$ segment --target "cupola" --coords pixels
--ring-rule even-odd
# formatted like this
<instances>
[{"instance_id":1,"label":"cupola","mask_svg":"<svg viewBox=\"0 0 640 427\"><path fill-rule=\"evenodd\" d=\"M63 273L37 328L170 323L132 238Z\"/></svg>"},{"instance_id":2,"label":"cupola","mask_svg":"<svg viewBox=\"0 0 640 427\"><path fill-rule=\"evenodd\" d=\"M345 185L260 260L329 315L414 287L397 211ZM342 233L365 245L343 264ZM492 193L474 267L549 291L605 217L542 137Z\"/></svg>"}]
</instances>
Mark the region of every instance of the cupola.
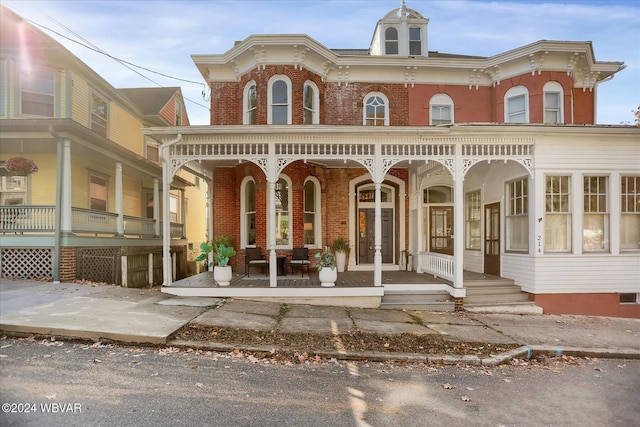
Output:
<instances>
[{"instance_id":1,"label":"cupola","mask_svg":"<svg viewBox=\"0 0 640 427\"><path fill-rule=\"evenodd\" d=\"M400 8L391 11L378 21L369 50L371 55L382 56L428 57L427 34L427 29L428 19L424 18L420 13L412 9L406 8L405 1L403 0Z\"/></svg>"}]
</instances>

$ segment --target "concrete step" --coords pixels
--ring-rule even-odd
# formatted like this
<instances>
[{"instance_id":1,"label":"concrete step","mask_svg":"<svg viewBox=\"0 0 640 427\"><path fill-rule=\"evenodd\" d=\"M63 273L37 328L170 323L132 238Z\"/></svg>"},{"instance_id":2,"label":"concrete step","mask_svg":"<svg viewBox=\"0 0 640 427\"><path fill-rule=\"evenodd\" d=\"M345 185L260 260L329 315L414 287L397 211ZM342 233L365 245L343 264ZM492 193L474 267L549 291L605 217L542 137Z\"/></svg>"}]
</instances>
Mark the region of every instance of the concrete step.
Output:
<instances>
[{"instance_id":1,"label":"concrete step","mask_svg":"<svg viewBox=\"0 0 640 427\"><path fill-rule=\"evenodd\" d=\"M429 311L442 311L453 312L455 309L455 305L453 301L449 301L447 302L419 303L404 303L400 302L396 303L382 302L381 308L386 309L414 310Z\"/></svg>"},{"instance_id":2,"label":"concrete step","mask_svg":"<svg viewBox=\"0 0 640 427\"><path fill-rule=\"evenodd\" d=\"M490 286L516 286L513 279L497 278L499 279L475 280L465 280L464 283L465 288L487 287Z\"/></svg>"},{"instance_id":3,"label":"concrete step","mask_svg":"<svg viewBox=\"0 0 640 427\"><path fill-rule=\"evenodd\" d=\"M522 292L520 287L514 285L510 286L496 286L472 288L467 288L467 295L486 295L493 294L497 295L506 294L519 294Z\"/></svg>"},{"instance_id":4,"label":"concrete step","mask_svg":"<svg viewBox=\"0 0 640 427\"><path fill-rule=\"evenodd\" d=\"M478 295L467 295L463 300L463 304L464 306L476 304L476 305L480 304L507 303L512 303L529 302L529 298L527 294L523 293L517 294L500 294Z\"/></svg>"},{"instance_id":5,"label":"concrete step","mask_svg":"<svg viewBox=\"0 0 640 427\"><path fill-rule=\"evenodd\" d=\"M472 306L464 305L465 311L472 313L495 313L518 314L543 314L543 308L536 306L534 302L529 302L527 303L511 304L511 303L483 305L470 305Z\"/></svg>"},{"instance_id":6,"label":"concrete step","mask_svg":"<svg viewBox=\"0 0 640 427\"><path fill-rule=\"evenodd\" d=\"M385 287L385 293L382 299L381 308L394 309L422 310L437 311L453 311L455 307L449 293L445 291L430 291L426 290L405 288L393 289L393 287Z\"/></svg>"}]
</instances>

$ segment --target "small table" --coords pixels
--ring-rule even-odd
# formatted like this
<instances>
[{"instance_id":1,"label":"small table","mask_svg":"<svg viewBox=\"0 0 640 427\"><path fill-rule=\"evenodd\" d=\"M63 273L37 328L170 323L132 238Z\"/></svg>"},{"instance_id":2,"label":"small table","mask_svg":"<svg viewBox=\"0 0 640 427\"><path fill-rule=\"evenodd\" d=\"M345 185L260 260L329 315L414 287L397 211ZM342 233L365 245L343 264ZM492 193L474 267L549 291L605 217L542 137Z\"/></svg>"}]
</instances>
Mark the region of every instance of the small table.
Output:
<instances>
[{"instance_id":1,"label":"small table","mask_svg":"<svg viewBox=\"0 0 640 427\"><path fill-rule=\"evenodd\" d=\"M277 256L277 275L282 276L286 276L286 267L285 269L287 257L285 256Z\"/></svg>"}]
</instances>

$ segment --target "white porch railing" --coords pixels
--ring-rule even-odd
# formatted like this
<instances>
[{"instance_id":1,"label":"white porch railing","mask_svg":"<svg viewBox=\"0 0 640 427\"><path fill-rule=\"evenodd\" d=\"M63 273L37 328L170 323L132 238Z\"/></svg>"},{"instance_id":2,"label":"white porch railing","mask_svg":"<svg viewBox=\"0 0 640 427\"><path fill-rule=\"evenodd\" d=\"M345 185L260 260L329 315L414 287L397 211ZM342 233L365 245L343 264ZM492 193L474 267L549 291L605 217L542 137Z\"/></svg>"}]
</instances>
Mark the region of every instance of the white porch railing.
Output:
<instances>
[{"instance_id":1,"label":"white porch railing","mask_svg":"<svg viewBox=\"0 0 640 427\"><path fill-rule=\"evenodd\" d=\"M418 252L418 265L417 272L422 273L427 273L452 281L454 280L454 257L452 256L438 253L426 252Z\"/></svg>"}]
</instances>

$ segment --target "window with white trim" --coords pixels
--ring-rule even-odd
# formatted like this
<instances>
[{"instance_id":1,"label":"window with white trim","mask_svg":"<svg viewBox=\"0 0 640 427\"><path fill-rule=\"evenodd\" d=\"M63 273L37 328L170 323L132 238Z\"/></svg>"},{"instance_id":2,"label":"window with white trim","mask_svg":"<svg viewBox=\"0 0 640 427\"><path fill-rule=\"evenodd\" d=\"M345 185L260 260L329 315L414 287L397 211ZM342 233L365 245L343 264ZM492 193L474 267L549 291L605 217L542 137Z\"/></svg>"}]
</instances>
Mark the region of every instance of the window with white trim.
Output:
<instances>
[{"instance_id":1,"label":"window with white trim","mask_svg":"<svg viewBox=\"0 0 640 427\"><path fill-rule=\"evenodd\" d=\"M91 93L91 121L90 126L93 131L106 138L108 133L108 103L105 99L94 92Z\"/></svg>"},{"instance_id":2,"label":"window with white trim","mask_svg":"<svg viewBox=\"0 0 640 427\"><path fill-rule=\"evenodd\" d=\"M389 105L387 97L383 94L378 92L372 92L366 96L364 100L363 116L363 124L366 126L389 126L389 114L388 105Z\"/></svg>"},{"instance_id":3,"label":"window with white trim","mask_svg":"<svg viewBox=\"0 0 640 427\"><path fill-rule=\"evenodd\" d=\"M89 180L89 209L94 210L102 211L106 212L107 210L108 180L106 176L93 173L90 173Z\"/></svg>"},{"instance_id":4,"label":"window with white trim","mask_svg":"<svg viewBox=\"0 0 640 427\"><path fill-rule=\"evenodd\" d=\"M422 54L421 29L418 27L411 27L409 30L409 56L421 56Z\"/></svg>"},{"instance_id":5,"label":"window with white trim","mask_svg":"<svg viewBox=\"0 0 640 427\"><path fill-rule=\"evenodd\" d=\"M609 251L609 223L608 200L608 176L583 176L584 188L583 227L583 251L588 252Z\"/></svg>"},{"instance_id":6,"label":"window with white trim","mask_svg":"<svg viewBox=\"0 0 640 427\"><path fill-rule=\"evenodd\" d=\"M257 124L257 87L256 82L252 80L245 85L243 96L243 124L253 125Z\"/></svg>"},{"instance_id":7,"label":"window with white trim","mask_svg":"<svg viewBox=\"0 0 640 427\"><path fill-rule=\"evenodd\" d=\"M276 246L290 246L291 220L290 222L291 202L290 191L291 187L291 183L288 177L282 175L276 183L275 189L276 221Z\"/></svg>"},{"instance_id":8,"label":"window with white trim","mask_svg":"<svg viewBox=\"0 0 640 427\"><path fill-rule=\"evenodd\" d=\"M281 75L276 75L269 80L268 89L268 103L269 107L268 112L268 124L291 124L291 82L288 76Z\"/></svg>"},{"instance_id":9,"label":"window with white trim","mask_svg":"<svg viewBox=\"0 0 640 427\"><path fill-rule=\"evenodd\" d=\"M319 124L319 92L316 84L310 81L306 81L304 85L303 94L303 124Z\"/></svg>"},{"instance_id":10,"label":"window with white trim","mask_svg":"<svg viewBox=\"0 0 640 427\"><path fill-rule=\"evenodd\" d=\"M0 206L23 205L28 204L28 176L21 176L15 175L6 169L3 164L0 168Z\"/></svg>"},{"instance_id":11,"label":"window with white trim","mask_svg":"<svg viewBox=\"0 0 640 427\"><path fill-rule=\"evenodd\" d=\"M564 123L563 108L563 87L557 82L551 81L544 84L544 123L555 124Z\"/></svg>"},{"instance_id":12,"label":"window with white trim","mask_svg":"<svg viewBox=\"0 0 640 427\"><path fill-rule=\"evenodd\" d=\"M640 176L623 176L621 178L621 216L620 231L621 235L620 242L620 250L627 250L640 249Z\"/></svg>"},{"instance_id":13,"label":"window with white trim","mask_svg":"<svg viewBox=\"0 0 640 427\"><path fill-rule=\"evenodd\" d=\"M452 124L454 121L453 113L454 115L453 100L447 94L435 94L430 101L430 125L441 125Z\"/></svg>"},{"instance_id":14,"label":"window with white trim","mask_svg":"<svg viewBox=\"0 0 640 427\"><path fill-rule=\"evenodd\" d=\"M528 90L523 86L517 86L509 89L506 93L504 99L505 123L529 123L529 109Z\"/></svg>"},{"instance_id":15,"label":"window with white trim","mask_svg":"<svg viewBox=\"0 0 640 427\"><path fill-rule=\"evenodd\" d=\"M55 117L55 75L53 71L44 69L33 69L30 73L21 75L20 110L22 115L27 115L45 117Z\"/></svg>"},{"instance_id":16,"label":"window with white trim","mask_svg":"<svg viewBox=\"0 0 640 427\"><path fill-rule=\"evenodd\" d=\"M524 252L528 251L529 245L528 196L528 178L524 177L507 183L506 187L507 191L506 197L507 203L506 218L507 250Z\"/></svg>"},{"instance_id":17,"label":"window with white trim","mask_svg":"<svg viewBox=\"0 0 640 427\"><path fill-rule=\"evenodd\" d=\"M479 189L475 191L465 194L465 248L471 250L481 250L481 193Z\"/></svg>"},{"instance_id":18,"label":"window with white trim","mask_svg":"<svg viewBox=\"0 0 640 427\"><path fill-rule=\"evenodd\" d=\"M179 99L175 98L175 125L178 126L182 126L183 124L183 108L182 104Z\"/></svg>"},{"instance_id":19,"label":"window with white trim","mask_svg":"<svg viewBox=\"0 0 640 427\"><path fill-rule=\"evenodd\" d=\"M307 246L319 247L320 213L320 186L318 181L315 177L310 177L305 181L304 188L304 219L303 223L304 231L304 245Z\"/></svg>"},{"instance_id":20,"label":"window with white trim","mask_svg":"<svg viewBox=\"0 0 640 427\"><path fill-rule=\"evenodd\" d=\"M393 27L388 27L385 31L385 53L388 55L397 55L399 52L398 41L399 43L398 36L398 30Z\"/></svg>"},{"instance_id":21,"label":"window with white trim","mask_svg":"<svg viewBox=\"0 0 640 427\"><path fill-rule=\"evenodd\" d=\"M256 246L256 205L255 182L252 177L246 177L241 186L241 192L242 196L241 201L241 222L242 226L241 231L243 246L246 247Z\"/></svg>"},{"instance_id":22,"label":"window with white trim","mask_svg":"<svg viewBox=\"0 0 640 427\"><path fill-rule=\"evenodd\" d=\"M175 223L179 222L178 221L178 196L173 194L170 194L169 200L170 204L169 214L170 222Z\"/></svg>"},{"instance_id":23,"label":"window with white trim","mask_svg":"<svg viewBox=\"0 0 640 427\"><path fill-rule=\"evenodd\" d=\"M572 233L571 226L572 221L571 206L571 181L570 176L545 176L545 208L544 231L544 252L571 252Z\"/></svg>"}]
</instances>

